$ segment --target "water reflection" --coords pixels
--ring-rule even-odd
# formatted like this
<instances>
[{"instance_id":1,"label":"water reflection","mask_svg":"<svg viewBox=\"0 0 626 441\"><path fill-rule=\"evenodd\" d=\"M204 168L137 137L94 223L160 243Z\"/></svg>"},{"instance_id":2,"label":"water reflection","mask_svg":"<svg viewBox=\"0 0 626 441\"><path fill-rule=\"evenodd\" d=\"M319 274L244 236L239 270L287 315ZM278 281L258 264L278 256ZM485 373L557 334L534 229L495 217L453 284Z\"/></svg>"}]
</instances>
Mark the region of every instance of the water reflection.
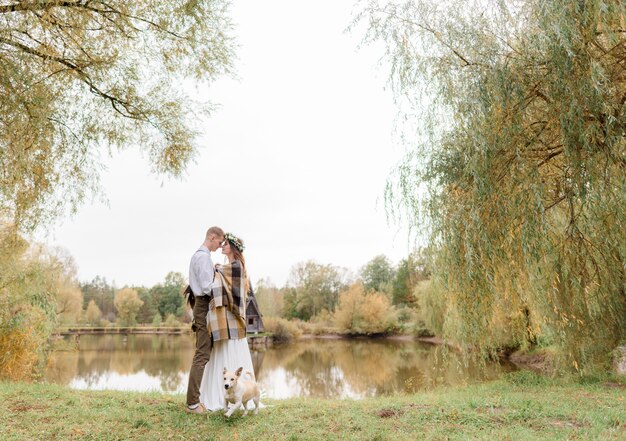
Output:
<instances>
[{"instance_id":1,"label":"water reflection","mask_svg":"<svg viewBox=\"0 0 626 441\"><path fill-rule=\"evenodd\" d=\"M387 395L427 389L440 384L459 385L496 378L501 372L515 369L511 366L465 364L455 353L443 358L443 348L411 341L377 340L329 340L313 339L251 352L258 381L265 396L276 398L304 396L335 398ZM138 335L107 335L103 336L81 336L80 351L68 352L56 352L51 356L46 374L47 381L82 389L154 390L166 392L185 393L189 368L193 354L194 340L192 336Z\"/></svg>"},{"instance_id":2,"label":"water reflection","mask_svg":"<svg viewBox=\"0 0 626 441\"><path fill-rule=\"evenodd\" d=\"M428 389L438 385L459 385L485 380L494 379L504 371L513 370L511 366L465 364L462 359L454 354L443 357L442 352L444 348L420 343L388 340L309 340L267 351L259 378L261 384L271 397L279 398L295 396L334 397L360 397L386 395Z\"/></svg>"}]
</instances>

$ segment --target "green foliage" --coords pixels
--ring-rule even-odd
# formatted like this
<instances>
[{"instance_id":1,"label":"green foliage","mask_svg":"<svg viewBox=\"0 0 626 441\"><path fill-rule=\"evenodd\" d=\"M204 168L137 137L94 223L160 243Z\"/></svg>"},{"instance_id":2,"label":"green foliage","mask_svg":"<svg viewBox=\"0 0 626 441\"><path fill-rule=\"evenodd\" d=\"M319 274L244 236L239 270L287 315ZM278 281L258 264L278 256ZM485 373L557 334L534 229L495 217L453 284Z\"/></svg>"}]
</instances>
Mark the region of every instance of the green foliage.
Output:
<instances>
[{"instance_id":1,"label":"green foliage","mask_svg":"<svg viewBox=\"0 0 626 441\"><path fill-rule=\"evenodd\" d=\"M186 285L186 281L183 275L177 272L169 272L165 278L164 283L153 286L150 290L150 294L153 304L164 318L169 314L173 314L181 318L184 313L184 299L182 292Z\"/></svg>"},{"instance_id":2,"label":"green foliage","mask_svg":"<svg viewBox=\"0 0 626 441\"><path fill-rule=\"evenodd\" d=\"M447 304L445 296L431 280L426 280L418 283L414 290L414 297L417 299L420 319L424 322L425 327L436 335L443 335L444 328L444 323L446 318Z\"/></svg>"},{"instance_id":3,"label":"green foliage","mask_svg":"<svg viewBox=\"0 0 626 441\"><path fill-rule=\"evenodd\" d=\"M414 290L419 281L423 280L430 277L430 268L427 262L424 250L417 250L399 262L392 284L392 300L394 305L406 304L414 307L416 303L416 299L414 296Z\"/></svg>"},{"instance_id":4,"label":"green foliage","mask_svg":"<svg viewBox=\"0 0 626 441\"><path fill-rule=\"evenodd\" d=\"M88 194L98 193L102 156L135 145L145 152L155 172L179 176L196 153L197 121L200 114L207 113L211 106L207 103L197 103L184 91L189 82L204 83L231 71L233 41L229 35L228 2L220 0L178 0L166 2L154 0L92 2L43 0L4 2L0 6L0 51L2 55L0 74L0 113L3 117L0 129L0 216L13 222L23 231L32 229L56 217L67 209L75 210Z\"/></svg>"},{"instance_id":5,"label":"green foliage","mask_svg":"<svg viewBox=\"0 0 626 441\"><path fill-rule=\"evenodd\" d=\"M264 317L282 317L284 309L284 299L285 291L284 289L280 289L275 286L268 280L259 280L255 287L255 294L259 308Z\"/></svg>"},{"instance_id":6,"label":"green foliage","mask_svg":"<svg viewBox=\"0 0 626 441\"><path fill-rule=\"evenodd\" d=\"M173 314L168 314L166 317L165 321L163 323L164 326L169 327L179 327L181 324L177 319L175 315Z\"/></svg>"},{"instance_id":7,"label":"green foliage","mask_svg":"<svg viewBox=\"0 0 626 441\"><path fill-rule=\"evenodd\" d=\"M399 324L403 325L407 323L414 322L416 319L416 310L405 305L400 305L397 309L397 319Z\"/></svg>"},{"instance_id":8,"label":"green foliage","mask_svg":"<svg viewBox=\"0 0 626 441\"><path fill-rule=\"evenodd\" d=\"M137 314L137 321L144 324L151 323L157 313L157 306L154 301L154 299L149 289L142 287L133 287L138 293L139 297L143 303L139 310Z\"/></svg>"},{"instance_id":9,"label":"green foliage","mask_svg":"<svg viewBox=\"0 0 626 441\"><path fill-rule=\"evenodd\" d=\"M116 319L114 301L115 292L116 290L114 286L110 285L104 277L96 276L92 281L80 284L80 288L83 294L83 307L87 308L92 299L100 310L104 319L111 321L115 321Z\"/></svg>"},{"instance_id":10,"label":"green foliage","mask_svg":"<svg viewBox=\"0 0 626 441\"><path fill-rule=\"evenodd\" d=\"M393 304L397 305L402 304L411 305L414 303L413 292L414 285L416 282L416 273L412 264L412 260L409 258L405 258L399 263L392 287L392 294Z\"/></svg>"},{"instance_id":11,"label":"green foliage","mask_svg":"<svg viewBox=\"0 0 626 441\"><path fill-rule=\"evenodd\" d=\"M386 256L382 255L379 255L375 257L362 268L360 273L364 286L366 290L380 292L389 294L391 291L392 282L395 277L395 270Z\"/></svg>"},{"instance_id":12,"label":"green foliage","mask_svg":"<svg viewBox=\"0 0 626 441\"><path fill-rule=\"evenodd\" d=\"M338 301L339 292L345 287L345 270L331 265L323 265L308 261L296 265L292 268L290 285L285 289L284 300L284 317L289 318L298 318L304 320L309 320L323 310L334 311Z\"/></svg>"},{"instance_id":13,"label":"green foliage","mask_svg":"<svg viewBox=\"0 0 626 441\"><path fill-rule=\"evenodd\" d=\"M162 321L162 316L157 311L154 316L152 320L152 325L157 327L161 325Z\"/></svg>"},{"instance_id":14,"label":"green foliage","mask_svg":"<svg viewBox=\"0 0 626 441\"><path fill-rule=\"evenodd\" d=\"M626 335L626 227L626 130L625 23L626 13L622 1L534 0L521 3L493 1L479 2L470 7L460 0L444 3L420 0L367 5L360 18L367 17L370 25L366 40L384 40L392 63L391 82L400 103L425 110L418 115L406 114L420 136L411 138L412 150L388 186L389 209L397 216L407 215L415 227L424 226L436 255L433 294L428 300L444 313L441 327L448 338L472 344L488 354L502 344L531 345L543 337L555 343L566 357L566 365L578 369L606 361L607 355Z\"/></svg>"}]
</instances>

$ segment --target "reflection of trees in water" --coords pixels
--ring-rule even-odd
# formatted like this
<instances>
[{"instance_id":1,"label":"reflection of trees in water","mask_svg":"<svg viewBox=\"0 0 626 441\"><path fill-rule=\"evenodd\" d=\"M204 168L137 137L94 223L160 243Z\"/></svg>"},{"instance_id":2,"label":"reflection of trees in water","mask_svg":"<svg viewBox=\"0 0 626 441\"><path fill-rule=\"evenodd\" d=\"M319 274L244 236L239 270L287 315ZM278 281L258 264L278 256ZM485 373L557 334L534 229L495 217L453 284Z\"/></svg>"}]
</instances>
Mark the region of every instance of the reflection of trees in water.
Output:
<instances>
[{"instance_id":1,"label":"reflection of trees in water","mask_svg":"<svg viewBox=\"0 0 626 441\"><path fill-rule=\"evenodd\" d=\"M342 393L343 385L341 373L335 367L333 360L334 351L329 351L325 350L319 346L307 345L304 349L297 351L297 355L289 358L283 367L295 379L301 390L305 391L309 395L321 397L326 397L335 396Z\"/></svg>"},{"instance_id":2,"label":"reflection of trees in water","mask_svg":"<svg viewBox=\"0 0 626 441\"><path fill-rule=\"evenodd\" d=\"M79 351L58 351L50 354L47 362L45 376L47 380L52 383L65 385L69 384L71 380L77 376L78 372Z\"/></svg>"},{"instance_id":3,"label":"reflection of trees in water","mask_svg":"<svg viewBox=\"0 0 626 441\"><path fill-rule=\"evenodd\" d=\"M76 367L74 375L60 378L66 385L73 378L83 379L88 385L96 384L102 376L109 372L113 372L123 375L129 375L144 371L151 376L159 378L162 388L168 391L176 390L183 377L183 373L189 369L195 343L192 337L185 336L137 335L105 335L101 336L81 336L81 350L74 353L57 353L56 364L70 363L71 358L66 354L74 354ZM51 376L59 376L53 372Z\"/></svg>"},{"instance_id":4,"label":"reflection of trees in water","mask_svg":"<svg viewBox=\"0 0 626 441\"><path fill-rule=\"evenodd\" d=\"M287 372L289 381L295 381L304 395L323 397L331 397L355 395L364 396L384 395L428 389L439 384L456 385L496 377L498 373L495 365L482 365L464 362L463 358L438 346L428 346L421 343L384 340L343 340L335 341L313 340L281 346L267 352L263 367L269 376L272 370L282 368Z\"/></svg>"},{"instance_id":5,"label":"reflection of trees in water","mask_svg":"<svg viewBox=\"0 0 626 441\"><path fill-rule=\"evenodd\" d=\"M158 377L160 380L160 385L163 391L171 392L176 391L179 387L183 379L183 374L179 371L175 372L163 372L158 375Z\"/></svg>"},{"instance_id":6,"label":"reflection of trees in water","mask_svg":"<svg viewBox=\"0 0 626 441\"><path fill-rule=\"evenodd\" d=\"M494 364L483 365L466 360L442 346L433 346L411 341L375 340L306 340L290 344L277 346L260 351L250 351L257 379L271 388L279 372L284 372L289 383L293 382L302 395L324 397L384 395L428 389L436 385L458 385L497 377L499 373ZM158 378L163 390L170 391L178 389L190 366L195 343L193 336L135 335L125 339L120 336L98 336L103 346L98 348L95 339L87 340L79 352L59 352L52 355L46 377L54 383L68 384L73 378L80 378L90 385L97 384L103 375L112 371L124 375L129 375L144 371L149 375Z\"/></svg>"},{"instance_id":7,"label":"reflection of trees in water","mask_svg":"<svg viewBox=\"0 0 626 441\"><path fill-rule=\"evenodd\" d=\"M278 347L267 353L264 365L266 370L271 371L282 367L288 375L288 380L294 380L303 394L320 397L332 397L350 395L370 395L376 393L377 387L385 383L392 376L393 366L398 362L389 359L395 352L384 345L377 345L373 342L333 341L312 340Z\"/></svg>"},{"instance_id":8,"label":"reflection of trees in water","mask_svg":"<svg viewBox=\"0 0 626 441\"><path fill-rule=\"evenodd\" d=\"M511 370L512 366L502 366L497 363L484 363L462 355L444 346L435 346L424 352L424 356L419 359L417 367L423 372L422 378L417 378L419 384L407 388L407 391L413 391L419 389L425 389L441 385L458 386L497 378L502 372Z\"/></svg>"},{"instance_id":9,"label":"reflection of trees in water","mask_svg":"<svg viewBox=\"0 0 626 441\"><path fill-rule=\"evenodd\" d=\"M253 366L254 371L257 378L261 375L261 372L265 355L265 350L251 350L251 355Z\"/></svg>"},{"instance_id":10,"label":"reflection of trees in water","mask_svg":"<svg viewBox=\"0 0 626 441\"><path fill-rule=\"evenodd\" d=\"M398 372L401 367L414 364L415 352L410 350L406 345L398 345L393 343L378 341L365 342L358 341L351 344L346 342L345 347L335 353L336 362L354 391L360 394L369 396L395 392L398 388L398 384L402 384L402 379L398 377Z\"/></svg>"}]
</instances>

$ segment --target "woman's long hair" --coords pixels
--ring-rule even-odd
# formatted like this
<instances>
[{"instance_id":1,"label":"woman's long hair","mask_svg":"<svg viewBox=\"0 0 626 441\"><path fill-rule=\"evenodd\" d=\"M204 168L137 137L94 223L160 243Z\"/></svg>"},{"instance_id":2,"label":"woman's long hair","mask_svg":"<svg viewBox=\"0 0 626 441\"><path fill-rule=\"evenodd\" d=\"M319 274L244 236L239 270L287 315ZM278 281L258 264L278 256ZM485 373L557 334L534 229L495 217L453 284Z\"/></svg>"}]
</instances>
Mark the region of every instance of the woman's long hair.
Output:
<instances>
[{"instance_id":1,"label":"woman's long hair","mask_svg":"<svg viewBox=\"0 0 626 441\"><path fill-rule=\"evenodd\" d=\"M250 289L250 285L247 273L245 259L243 255L233 243L229 241L231 249L232 250L234 259L240 261L242 266L242 272L245 282L245 286L246 296ZM239 239L240 242L243 246L243 240Z\"/></svg>"}]
</instances>

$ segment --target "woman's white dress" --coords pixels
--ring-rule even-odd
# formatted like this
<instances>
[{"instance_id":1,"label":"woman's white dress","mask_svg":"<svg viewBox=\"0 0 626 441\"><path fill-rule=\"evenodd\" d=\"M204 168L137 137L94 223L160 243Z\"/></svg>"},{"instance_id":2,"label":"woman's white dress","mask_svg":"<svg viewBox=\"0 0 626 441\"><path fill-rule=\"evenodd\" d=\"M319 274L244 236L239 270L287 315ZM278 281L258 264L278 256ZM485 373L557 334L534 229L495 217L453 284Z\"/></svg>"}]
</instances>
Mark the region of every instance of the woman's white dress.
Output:
<instances>
[{"instance_id":1,"label":"woman's white dress","mask_svg":"<svg viewBox=\"0 0 626 441\"><path fill-rule=\"evenodd\" d=\"M234 371L243 366L243 376L246 371L254 372L251 355L248 344L247 338L214 341L210 359L205 368L200 388L200 401L207 409L212 411L225 408L223 373L224 368L230 371Z\"/></svg>"}]
</instances>

